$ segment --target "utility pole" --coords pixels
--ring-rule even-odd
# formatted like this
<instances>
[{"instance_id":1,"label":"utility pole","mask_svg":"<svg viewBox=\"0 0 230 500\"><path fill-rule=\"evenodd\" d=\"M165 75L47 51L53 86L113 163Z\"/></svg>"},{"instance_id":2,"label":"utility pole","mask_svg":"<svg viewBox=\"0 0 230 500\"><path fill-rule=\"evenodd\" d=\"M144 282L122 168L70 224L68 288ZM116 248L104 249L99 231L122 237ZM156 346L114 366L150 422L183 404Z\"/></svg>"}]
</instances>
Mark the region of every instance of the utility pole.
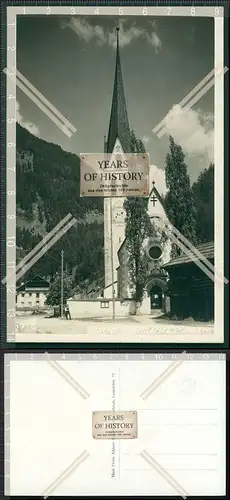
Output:
<instances>
[{"instance_id":1,"label":"utility pole","mask_svg":"<svg viewBox=\"0 0 230 500\"><path fill-rule=\"evenodd\" d=\"M110 196L110 234L111 252L111 270L112 288L112 318L114 321L115 317L115 299L114 280L114 269L113 250L113 241L112 214L112 199Z\"/></svg>"},{"instance_id":2,"label":"utility pole","mask_svg":"<svg viewBox=\"0 0 230 500\"><path fill-rule=\"evenodd\" d=\"M61 318L63 318L63 275L64 259L64 252L62 249L61 254Z\"/></svg>"}]
</instances>

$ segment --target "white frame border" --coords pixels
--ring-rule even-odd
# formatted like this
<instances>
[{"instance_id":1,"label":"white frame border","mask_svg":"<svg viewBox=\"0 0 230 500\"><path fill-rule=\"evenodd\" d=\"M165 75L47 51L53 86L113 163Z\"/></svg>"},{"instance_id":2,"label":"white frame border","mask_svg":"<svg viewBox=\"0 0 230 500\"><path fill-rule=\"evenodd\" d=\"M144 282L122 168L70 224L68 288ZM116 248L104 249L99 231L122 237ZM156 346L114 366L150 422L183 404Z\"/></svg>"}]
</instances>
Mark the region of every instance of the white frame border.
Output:
<instances>
[{"instance_id":1,"label":"white frame border","mask_svg":"<svg viewBox=\"0 0 230 500\"><path fill-rule=\"evenodd\" d=\"M77 7L41 6L7 7L7 66L16 69L16 33L17 15L47 15L51 14L74 15L116 15L139 16L143 15L150 16L198 16L215 18L214 34L215 38L215 68L224 68L224 8L215 6L199 7L142 7L119 7L95 6L88 7L82 6ZM17 342L15 330L16 326L15 314L16 262L16 218L9 219L9 215L16 214L16 195L9 194L9 192L16 192L16 171L11 170L16 167L16 81L7 76L7 115L6 130L7 152L6 164L7 168L6 179L7 185L6 208L6 236L7 254L6 258L7 276L7 342ZM214 164L219 166L215 170L215 265L219 272L224 276L224 146L224 73L215 77L215 99L214 108L215 112L214 123L215 136L214 153ZM192 335L185 337L186 343L224 343L224 282L221 286L216 279L214 288L215 306L214 334L201 335L199 340ZM182 337L173 335L164 336L157 336L151 340L151 344L159 343L179 343ZM8 95L14 95L14 99L10 99ZM137 324L140 332L142 324ZM130 342L135 342L135 334ZM145 324L142 331L146 329Z\"/></svg>"}]
</instances>

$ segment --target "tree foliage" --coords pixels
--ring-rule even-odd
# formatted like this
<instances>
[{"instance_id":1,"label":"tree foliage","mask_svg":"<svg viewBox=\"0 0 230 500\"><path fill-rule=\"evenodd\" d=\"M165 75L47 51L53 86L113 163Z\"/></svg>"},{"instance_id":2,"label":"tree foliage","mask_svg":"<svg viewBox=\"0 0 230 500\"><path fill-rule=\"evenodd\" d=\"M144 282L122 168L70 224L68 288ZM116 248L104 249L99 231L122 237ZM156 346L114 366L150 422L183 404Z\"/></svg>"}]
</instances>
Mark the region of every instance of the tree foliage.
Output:
<instances>
[{"instance_id":1,"label":"tree foliage","mask_svg":"<svg viewBox=\"0 0 230 500\"><path fill-rule=\"evenodd\" d=\"M190 183L190 179L187 170L187 166L185 162L185 156L180 145L176 144L173 138L170 135L170 141L169 152L166 158L165 178L168 191L165 198L165 210L169 220L183 236L187 238L191 243L196 244L196 217L193 194ZM178 245L172 243L172 257L180 255L181 251Z\"/></svg>"},{"instance_id":2,"label":"tree foliage","mask_svg":"<svg viewBox=\"0 0 230 500\"><path fill-rule=\"evenodd\" d=\"M103 199L91 198L81 198L79 193L80 177L80 162L78 156L64 151L58 146L47 142L34 136L17 123L17 166L16 170L17 180L17 233L16 237L17 249L17 261L36 246L39 241L50 231L69 213L76 217L77 224L64 234L44 256L23 276L23 281L28 280L37 274L44 276L52 281L60 270L60 259L61 249L65 251L65 264L73 278L75 286L80 286L86 279L93 283L100 282L104 274L103 255L104 236L103 221Z\"/></svg>"},{"instance_id":3,"label":"tree foliage","mask_svg":"<svg viewBox=\"0 0 230 500\"><path fill-rule=\"evenodd\" d=\"M198 243L203 243L207 242L214 241L214 166L212 163L207 170L206 168L198 177L197 181L193 183L192 189L195 207L196 207L196 231L197 239Z\"/></svg>"},{"instance_id":4,"label":"tree foliage","mask_svg":"<svg viewBox=\"0 0 230 500\"><path fill-rule=\"evenodd\" d=\"M57 275L54 280L51 284L49 292L47 295L46 302L47 305L56 306L61 304L61 279L60 275ZM65 273L63 277L63 303L65 303L67 299L71 296L73 289L73 281L71 276Z\"/></svg>"},{"instance_id":5,"label":"tree foliage","mask_svg":"<svg viewBox=\"0 0 230 500\"><path fill-rule=\"evenodd\" d=\"M64 250L64 268L68 267L68 271L73 277L73 284L80 287L85 280L89 280L89 289L91 282L101 282L104 273L103 252L103 224L95 221L91 223L78 223L59 239L23 277L23 281L31 279L35 275L39 275L44 276L52 281L60 271L61 261L61 251ZM34 235L28 230L17 228L17 246L21 248L17 250L17 254L26 248L26 254L42 239L40 235Z\"/></svg>"},{"instance_id":6,"label":"tree foliage","mask_svg":"<svg viewBox=\"0 0 230 500\"><path fill-rule=\"evenodd\" d=\"M146 259L143 247L143 243L146 237L150 235L151 231L151 225L147 209L148 207L148 199L140 197L130 197L125 199L124 206L126 213L126 221L125 219L126 227L125 231L127 250L128 248L128 265L133 296L137 302L142 301L148 270L147 259ZM134 131L131 132L131 151L134 153L144 153L145 149L142 141L136 138Z\"/></svg>"},{"instance_id":7,"label":"tree foliage","mask_svg":"<svg viewBox=\"0 0 230 500\"><path fill-rule=\"evenodd\" d=\"M38 203L38 199L43 201L44 214L47 224L51 223L52 227L58 223L60 219L65 217L69 213L76 217L84 217L86 212L97 210L102 214L103 206L103 199L97 198L80 198L80 160L77 155L63 151L61 147L45 141L32 135L24 128L17 124L16 130L17 146L17 166L16 170L17 182L17 206L24 210L26 214L32 214L33 204ZM28 168L28 157L30 158L31 168Z\"/></svg>"}]
</instances>

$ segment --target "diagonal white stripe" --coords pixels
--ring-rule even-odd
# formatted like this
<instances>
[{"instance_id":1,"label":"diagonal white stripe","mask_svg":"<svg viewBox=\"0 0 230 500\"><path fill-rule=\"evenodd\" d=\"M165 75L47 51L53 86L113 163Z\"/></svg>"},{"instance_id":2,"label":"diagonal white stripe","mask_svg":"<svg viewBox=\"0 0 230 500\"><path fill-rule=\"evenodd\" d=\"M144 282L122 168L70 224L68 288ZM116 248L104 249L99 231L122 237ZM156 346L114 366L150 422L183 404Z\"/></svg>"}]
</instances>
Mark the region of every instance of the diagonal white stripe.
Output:
<instances>
[{"instance_id":1,"label":"diagonal white stripe","mask_svg":"<svg viewBox=\"0 0 230 500\"><path fill-rule=\"evenodd\" d=\"M206 84L204 88L202 88L194 98L185 106L182 109L182 113L187 110L191 108L196 102L202 98L215 83L216 79L224 73L224 74L228 71L228 67L226 65L224 68L216 70L215 73L215 78L213 78L210 82ZM156 132L155 131L160 129L160 131L156 134L158 138L160 138L165 134L167 129L163 126L163 128L159 127L159 123L153 130L154 134ZM167 119L170 112L169 110L169 112L162 121L165 125ZM182 100L178 105L181 106L181 105Z\"/></svg>"},{"instance_id":2,"label":"diagonal white stripe","mask_svg":"<svg viewBox=\"0 0 230 500\"><path fill-rule=\"evenodd\" d=\"M182 117L185 112L189 109L205 95L212 86L214 86L215 81L214 77L200 92L185 106L181 109L181 113L180 117ZM163 127L157 134L157 137L160 138L167 133L167 127ZM167 122L167 118L166 116L166 120Z\"/></svg>"},{"instance_id":3,"label":"diagonal white stripe","mask_svg":"<svg viewBox=\"0 0 230 500\"><path fill-rule=\"evenodd\" d=\"M208 82L208 80L214 76L215 71L214 69L206 75L187 95L177 104L182 107L196 92ZM157 134L158 131L162 128L165 123L166 119L166 117L160 121L152 131L153 133Z\"/></svg>"},{"instance_id":4,"label":"diagonal white stripe","mask_svg":"<svg viewBox=\"0 0 230 500\"><path fill-rule=\"evenodd\" d=\"M77 392L84 399L85 399L89 398L90 394L83 387L70 375L66 369L57 362L51 359L49 359L49 355L50 354L46 353L48 355L46 360L49 365Z\"/></svg>"},{"instance_id":5,"label":"diagonal white stripe","mask_svg":"<svg viewBox=\"0 0 230 500\"><path fill-rule=\"evenodd\" d=\"M76 468L80 465L89 457L89 452L85 451L75 459L58 477L48 486L42 495L44 499L47 499L50 495L59 485L63 483L68 476L74 472Z\"/></svg>"},{"instance_id":6,"label":"diagonal white stripe","mask_svg":"<svg viewBox=\"0 0 230 500\"><path fill-rule=\"evenodd\" d=\"M73 134L53 113L36 97L32 93L24 84L20 82L18 78L17 77L15 81L15 76L14 76L7 74L7 67L3 70L7 75L7 78L9 78L15 82L17 86L21 90L48 116L69 138L72 137Z\"/></svg>"},{"instance_id":7,"label":"diagonal white stripe","mask_svg":"<svg viewBox=\"0 0 230 500\"><path fill-rule=\"evenodd\" d=\"M71 219L72 219L72 215L70 213L58 223L42 240L20 261L16 268L17 272L26 262L32 258L34 254L50 240L62 227L63 226Z\"/></svg>"},{"instance_id":8,"label":"diagonal white stripe","mask_svg":"<svg viewBox=\"0 0 230 500\"><path fill-rule=\"evenodd\" d=\"M20 81L21 80L44 104L53 112L53 113L57 115L67 128L69 128L74 134L77 130L52 104L31 84L28 79L23 76L17 69L16 71L16 75Z\"/></svg>"},{"instance_id":9,"label":"diagonal white stripe","mask_svg":"<svg viewBox=\"0 0 230 500\"><path fill-rule=\"evenodd\" d=\"M177 239L182 241L191 251L190 253L186 248L185 254L186 253L191 259L191 252L195 255L193 255L192 259L195 263L196 260L196 256L199 260L203 261L207 268L208 268L217 276L220 281L226 283L224 284L228 284L228 279L223 276L209 261L206 257L204 257L202 253L187 240L166 218L165 223L168 228L174 235Z\"/></svg>"},{"instance_id":10,"label":"diagonal white stripe","mask_svg":"<svg viewBox=\"0 0 230 500\"><path fill-rule=\"evenodd\" d=\"M179 360L181 361L175 361L168 366L148 387L140 394L140 398L141 397L145 400L163 383L172 375L176 369L180 367L183 362L184 364L184 360ZM185 355L185 352L181 353Z\"/></svg>"},{"instance_id":11,"label":"diagonal white stripe","mask_svg":"<svg viewBox=\"0 0 230 500\"><path fill-rule=\"evenodd\" d=\"M55 117L46 107L46 106L41 103L18 79L16 79L16 83L17 87L21 89L40 109L60 128L69 138L73 135L62 122Z\"/></svg>"},{"instance_id":12,"label":"diagonal white stripe","mask_svg":"<svg viewBox=\"0 0 230 500\"><path fill-rule=\"evenodd\" d=\"M149 465L161 475L170 486L185 500L189 494L181 484L170 474L168 472L161 464L157 461L145 450L142 450L144 451L140 453L140 455Z\"/></svg>"},{"instance_id":13,"label":"diagonal white stripe","mask_svg":"<svg viewBox=\"0 0 230 500\"><path fill-rule=\"evenodd\" d=\"M72 218L72 214L67 214L67 216L60 221L40 242L20 261L16 267L16 272L18 272L20 268L24 266L28 260L30 260L38 250L42 247L50 240L52 236L60 230L63 225ZM7 278L5 277L2 281L3 284L5 284L7 279L10 280L11 275ZM12 275L14 274L16 273L12 273Z\"/></svg>"},{"instance_id":14,"label":"diagonal white stripe","mask_svg":"<svg viewBox=\"0 0 230 500\"><path fill-rule=\"evenodd\" d=\"M46 245L36 254L34 258L32 258L26 266L25 266L17 273L16 278L17 281L37 262L63 235L77 222L76 219L72 219L66 226L59 231L59 233L52 238L47 245Z\"/></svg>"},{"instance_id":15,"label":"diagonal white stripe","mask_svg":"<svg viewBox=\"0 0 230 500\"><path fill-rule=\"evenodd\" d=\"M195 258L193 253L189 250L185 246L182 242L168 230L166 228L165 232L172 241L174 243L185 253L186 253L191 260L210 278L213 282L217 282L218 284L223 285L223 281L218 280L218 278L216 279L215 275L208 270L200 261Z\"/></svg>"}]
</instances>

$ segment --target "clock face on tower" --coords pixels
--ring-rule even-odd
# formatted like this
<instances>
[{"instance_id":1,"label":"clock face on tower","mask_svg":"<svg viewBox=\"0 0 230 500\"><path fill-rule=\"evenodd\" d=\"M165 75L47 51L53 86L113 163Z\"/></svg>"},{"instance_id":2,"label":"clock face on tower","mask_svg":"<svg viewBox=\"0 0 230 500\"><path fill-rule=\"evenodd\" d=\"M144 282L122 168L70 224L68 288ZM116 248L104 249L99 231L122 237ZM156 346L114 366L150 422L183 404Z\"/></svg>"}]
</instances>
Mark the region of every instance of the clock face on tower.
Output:
<instances>
[{"instance_id":1,"label":"clock face on tower","mask_svg":"<svg viewBox=\"0 0 230 500\"><path fill-rule=\"evenodd\" d=\"M113 223L117 225L118 226L120 226L124 225L125 221L125 217L126 215L125 210L123 206L123 202L118 202L114 205L113 209L112 220L113 218Z\"/></svg>"}]
</instances>

